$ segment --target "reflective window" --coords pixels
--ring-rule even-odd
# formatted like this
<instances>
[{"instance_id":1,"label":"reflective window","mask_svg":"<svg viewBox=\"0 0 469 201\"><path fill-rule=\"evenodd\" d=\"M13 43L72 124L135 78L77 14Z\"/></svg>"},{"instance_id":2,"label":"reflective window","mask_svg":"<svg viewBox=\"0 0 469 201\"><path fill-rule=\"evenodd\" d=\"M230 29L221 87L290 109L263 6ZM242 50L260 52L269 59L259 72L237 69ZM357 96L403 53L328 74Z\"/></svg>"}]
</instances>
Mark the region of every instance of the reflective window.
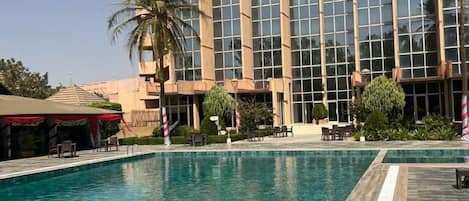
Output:
<instances>
[{"instance_id":1,"label":"reflective window","mask_svg":"<svg viewBox=\"0 0 469 201\"><path fill-rule=\"evenodd\" d=\"M394 48L393 41L392 18L392 7L390 1L382 0L361 0L358 7L359 11L358 16L361 21L359 25L360 58L361 70L367 69L373 78L379 75L384 75L389 74L394 66Z\"/></svg>"},{"instance_id":2,"label":"reflective window","mask_svg":"<svg viewBox=\"0 0 469 201\"><path fill-rule=\"evenodd\" d=\"M174 52L175 66L176 80L202 80L201 71L200 41L197 39L196 34L200 34L199 15L182 10L178 14L183 18L184 22L190 24L197 33L193 33L191 29L186 28L182 30L185 36L186 40L184 43L184 48L183 52ZM196 1L191 1L192 4L196 5L199 3ZM216 11L215 15L221 12ZM219 24L215 25L213 26L219 26ZM221 16L215 16L219 18ZM213 33L216 34L221 34L219 33Z\"/></svg>"},{"instance_id":3,"label":"reflective window","mask_svg":"<svg viewBox=\"0 0 469 201\"><path fill-rule=\"evenodd\" d=\"M220 83L227 79L242 79L242 67L240 27L240 15L239 0L213 0L213 10L214 14L220 10L221 10L222 19L214 17L214 41L215 63L215 75L216 81ZM254 29L253 25L253 32L259 32L259 30ZM253 11L253 16L255 15Z\"/></svg>"},{"instance_id":4,"label":"reflective window","mask_svg":"<svg viewBox=\"0 0 469 201\"><path fill-rule=\"evenodd\" d=\"M254 68L255 88L266 88L268 83L267 78L278 78L282 76L281 40L280 35L281 30L280 25L280 0L263 0L254 4L254 0L251 8L252 13L256 13L257 16L252 18L253 28L253 36ZM309 12L308 7L302 9L298 8L291 10L292 14L292 18L300 18L305 13ZM294 24L300 22L291 22L292 35L299 35L303 30L300 24ZM292 62L300 62L299 60L295 61L292 58Z\"/></svg>"},{"instance_id":5,"label":"reflective window","mask_svg":"<svg viewBox=\"0 0 469 201\"><path fill-rule=\"evenodd\" d=\"M399 43L401 63L403 74L403 78L423 77L436 76L436 70L435 72L437 62L436 51L436 41L435 32L436 28L434 8L424 5L435 5L435 0L399 0L398 3L399 14L398 18L399 36Z\"/></svg>"},{"instance_id":6,"label":"reflective window","mask_svg":"<svg viewBox=\"0 0 469 201\"><path fill-rule=\"evenodd\" d=\"M443 0L444 28L445 44L446 60L453 62L453 70L452 68L454 74L459 74L462 72L462 68L460 60L459 35L459 11L460 9L459 0ZM469 48L469 44L467 44L469 40L468 36L469 30L469 22L465 21L466 39L466 49ZM467 13L469 9L469 2L466 1L465 7ZM466 61L469 65L469 60ZM469 70L469 66L468 64L468 68Z\"/></svg>"}]
</instances>

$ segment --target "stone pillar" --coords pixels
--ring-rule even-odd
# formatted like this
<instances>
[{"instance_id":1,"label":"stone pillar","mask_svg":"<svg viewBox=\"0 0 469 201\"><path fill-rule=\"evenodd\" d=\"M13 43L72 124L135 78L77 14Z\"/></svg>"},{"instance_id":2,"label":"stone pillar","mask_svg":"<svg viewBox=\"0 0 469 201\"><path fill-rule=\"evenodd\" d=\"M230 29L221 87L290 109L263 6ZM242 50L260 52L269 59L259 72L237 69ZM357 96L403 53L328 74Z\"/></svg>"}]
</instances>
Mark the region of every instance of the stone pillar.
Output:
<instances>
[{"instance_id":1,"label":"stone pillar","mask_svg":"<svg viewBox=\"0 0 469 201\"><path fill-rule=\"evenodd\" d=\"M290 14L289 1L284 0L280 2L280 12L281 34L281 41L282 63L282 72L283 80L282 78L283 90L283 102L281 103L283 107L283 124L292 124L292 116L291 105L292 103L290 91L290 86L292 78L292 74L291 49L291 43L290 20ZM272 99L272 102L279 100L277 99Z\"/></svg>"},{"instance_id":2,"label":"stone pillar","mask_svg":"<svg viewBox=\"0 0 469 201\"><path fill-rule=\"evenodd\" d=\"M397 10L398 12L397 4L397 0L392 0L392 13L393 29L394 47L394 51L395 65L396 67L400 66L400 60L399 53L400 55L399 47L398 28L398 17Z\"/></svg>"},{"instance_id":3,"label":"stone pillar","mask_svg":"<svg viewBox=\"0 0 469 201\"><path fill-rule=\"evenodd\" d=\"M199 99L198 95L193 95L193 102L192 106L193 110L193 125L194 129L199 130L200 128L200 122L199 105Z\"/></svg>"},{"instance_id":4,"label":"stone pillar","mask_svg":"<svg viewBox=\"0 0 469 201\"><path fill-rule=\"evenodd\" d=\"M320 43L321 63L321 73L322 77L323 95L323 103L325 106L327 110L328 108L327 87L327 83L326 64L326 59L325 42L325 38L324 25L325 27L324 20L324 0L319 0L319 9L320 29Z\"/></svg>"},{"instance_id":5,"label":"stone pillar","mask_svg":"<svg viewBox=\"0 0 469 201\"><path fill-rule=\"evenodd\" d=\"M360 72L361 68L360 59L360 50L359 33L358 14L358 0L353 0L353 18L354 36L354 41L355 47L354 45L355 57L355 71Z\"/></svg>"},{"instance_id":6,"label":"stone pillar","mask_svg":"<svg viewBox=\"0 0 469 201\"><path fill-rule=\"evenodd\" d=\"M202 71L202 80L207 81L215 81L214 60L214 43L213 34L214 36L213 22L212 0L199 0L199 8L206 16L200 15L199 19L200 21L200 48Z\"/></svg>"},{"instance_id":7,"label":"stone pillar","mask_svg":"<svg viewBox=\"0 0 469 201\"><path fill-rule=\"evenodd\" d=\"M254 78L253 65L254 61L253 54L253 49L252 45L253 41L252 36L252 17L251 4L251 0L240 0L240 19L241 37L241 41L242 47L241 45L242 55L242 75L243 75L242 79L251 80L255 79Z\"/></svg>"}]
</instances>

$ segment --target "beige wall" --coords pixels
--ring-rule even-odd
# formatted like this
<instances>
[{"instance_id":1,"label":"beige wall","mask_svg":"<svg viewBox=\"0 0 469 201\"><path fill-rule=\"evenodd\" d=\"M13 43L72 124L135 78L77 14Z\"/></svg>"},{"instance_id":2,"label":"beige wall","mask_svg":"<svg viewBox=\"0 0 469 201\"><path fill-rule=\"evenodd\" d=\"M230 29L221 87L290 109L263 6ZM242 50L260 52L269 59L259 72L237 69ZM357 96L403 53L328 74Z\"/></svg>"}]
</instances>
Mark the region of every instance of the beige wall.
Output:
<instances>
[{"instance_id":1,"label":"beige wall","mask_svg":"<svg viewBox=\"0 0 469 201\"><path fill-rule=\"evenodd\" d=\"M131 78L133 79L114 80L97 82L93 83L88 83L80 85L81 88L89 92L94 92L98 93L103 94L105 98L108 98L110 102L118 103L122 105L122 109L124 113L124 118L130 120L130 112L134 110L145 110L145 104L143 100L141 100L139 90L143 89L139 81L140 78Z\"/></svg>"}]
</instances>

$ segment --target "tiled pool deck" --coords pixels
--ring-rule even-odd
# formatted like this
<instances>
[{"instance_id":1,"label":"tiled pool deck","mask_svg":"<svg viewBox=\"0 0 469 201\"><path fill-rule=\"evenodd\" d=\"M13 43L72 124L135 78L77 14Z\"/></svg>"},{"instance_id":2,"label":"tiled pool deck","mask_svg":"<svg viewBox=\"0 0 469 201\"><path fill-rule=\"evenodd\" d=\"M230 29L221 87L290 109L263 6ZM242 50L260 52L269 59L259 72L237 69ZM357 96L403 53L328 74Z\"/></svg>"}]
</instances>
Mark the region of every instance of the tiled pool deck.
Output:
<instances>
[{"instance_id":1,"label":"tiled pool deck","mask_svg":"<svg viewBox=\"0 0 469 201\"><path fill-rule=\"evenodd\" d=\"M90 150L82 151L78 152L79 157L71 158L58 158L54 157L50 158L46 156L14 160L0 162L0 180L14 177L90 164L118 159L126 158L147 153L158 152L182 152L205 151L229 151L284 150L381 150L375 159L347 199L352 201L357 200L365 201L370 200L377 200L388 170L391 164L381 163L387 150L398 149L469 149L469 143L457 141L406 141L404 142L306 142L285 143L265 142L261 143L253 142L238 142L230 145L224 144L215 144L199 147L195 147L184 145L174 145L168 146L162 145L134 147L134 152L127 153L127 147L122 145L120 151L108 152L97 152ZM417 164L396 164L400 166L394 200L469 200L469 189L459 190L454 188L455 180L454 167L465 167L469 168L469 164L460 163L456 164Z\"/></svg>"}]
</instances>

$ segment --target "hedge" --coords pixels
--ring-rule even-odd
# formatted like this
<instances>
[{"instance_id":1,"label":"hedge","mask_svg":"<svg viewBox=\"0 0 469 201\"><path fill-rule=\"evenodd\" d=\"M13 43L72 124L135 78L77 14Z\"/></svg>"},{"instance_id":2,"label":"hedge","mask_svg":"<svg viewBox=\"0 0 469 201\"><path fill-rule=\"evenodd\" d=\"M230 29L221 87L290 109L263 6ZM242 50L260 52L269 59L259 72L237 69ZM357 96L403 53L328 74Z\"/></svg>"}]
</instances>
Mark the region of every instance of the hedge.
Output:
<instances>
[{"instance_id":1,"label":"hedge","mask_svg":"<svg viewBox=\"0 0 469 201\"><path fill-rule=\"evenodd\" d=\"M127 138L119 139L119 144L122 145L131 145L135 144L142 145L155 145L164 144L164 138L162 137L129 137ZM218 143L226 143L226 141L227 135L208 135L208 142L209 144ZM170 138L172 144L186 144L185 137L183 136L173 136ZM237 141L247 139L247 135L241 134L234 134L230 136L232 141ZM271 135L271 133L270 129L265 129L267 130L259 130L253 131L259 136L266 136Z\"/></svg>"}]
</instances>

